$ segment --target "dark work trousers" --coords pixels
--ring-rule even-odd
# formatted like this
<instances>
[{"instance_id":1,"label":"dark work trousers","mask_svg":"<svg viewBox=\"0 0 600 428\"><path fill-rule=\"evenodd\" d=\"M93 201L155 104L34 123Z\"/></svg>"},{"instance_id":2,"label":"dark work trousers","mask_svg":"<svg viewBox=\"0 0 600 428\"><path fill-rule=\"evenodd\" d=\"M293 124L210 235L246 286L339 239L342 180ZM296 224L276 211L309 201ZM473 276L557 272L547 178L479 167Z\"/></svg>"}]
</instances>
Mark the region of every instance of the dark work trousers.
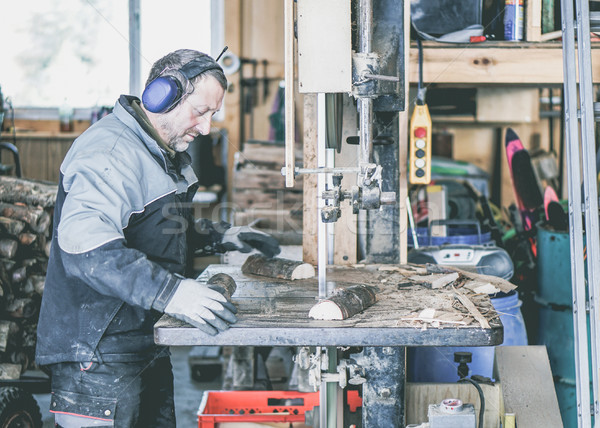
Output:
<instances>
[{"instance_id":1,"label":"dark work trousers","mask_svg":"<svg viewBox=\"0 0 600 428\"><path fill-rule=\"evenodd\" d=\"M58 426L65 428L96 427L121 427L125 428L140 427L175 428L174 395L171 359L167 356L148 361L123 363L60 363L47 366L51 372L52 397L50 404L50 411L55 414L55 421Z\"/></svg>"}]
</instances>

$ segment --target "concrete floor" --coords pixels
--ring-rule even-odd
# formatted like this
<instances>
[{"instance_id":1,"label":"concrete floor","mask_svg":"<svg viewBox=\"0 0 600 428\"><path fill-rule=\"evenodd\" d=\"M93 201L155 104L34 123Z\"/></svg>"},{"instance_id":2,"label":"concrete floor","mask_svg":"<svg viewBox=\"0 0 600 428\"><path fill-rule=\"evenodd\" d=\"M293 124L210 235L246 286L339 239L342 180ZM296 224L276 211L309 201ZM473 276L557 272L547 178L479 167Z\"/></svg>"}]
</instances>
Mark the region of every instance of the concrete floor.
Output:
<instances>
[{"instance_id":1,"label":"concrete floor","mask_svg":"<svg viewBox=\"0 0 600 428\"><path fill-rule=\"evenodd\" d=\"M221 385L221 378L211 383L200 383L192 380L188 363L188 357L191 347L171 347L173 368L175 383L175 400L177 424L177 428L194 428L198 427L196 414L201 401L203 390L220 389ZM43 428L54 428L54 418L48 410L50 403L50 394L41 394L34 396L38 402L43 418Z\"/></svg>"}]
</instances>

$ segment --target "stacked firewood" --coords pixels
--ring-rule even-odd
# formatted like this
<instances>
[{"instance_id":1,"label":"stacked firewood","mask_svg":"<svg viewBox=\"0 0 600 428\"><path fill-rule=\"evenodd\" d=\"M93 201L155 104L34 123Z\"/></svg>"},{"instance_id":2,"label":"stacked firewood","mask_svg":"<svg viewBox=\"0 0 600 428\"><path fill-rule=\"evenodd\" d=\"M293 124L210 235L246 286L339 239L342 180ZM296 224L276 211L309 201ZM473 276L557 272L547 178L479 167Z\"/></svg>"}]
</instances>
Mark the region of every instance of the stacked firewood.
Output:
<instances>
[{"instance_id":1,"label":"stacked firewood","mask_svg":"<svg viewBox=\"0 0 600 428\"><path fill-rule=\"evenodd\" d=\"M233 173L232 196L233 219L235 225L245 225L250 224L271 234L283 244L297 244L301 242L303 205L302 201L303 195L302 191L303 183L302 177L297 177L294 188L285 188L285 178L281 173L281 168L284 164L285 154L285 149L283 145L266 141L247 141L242 152L236 153L236 165ZM301 152L296 155L296 164L300 166L302 161Z\"/></svg>"},{"instance_id":2,"label":"stacked firewood","mask_svg":"<svg viewBox=\"0 0 600 428\"><path fill-rule=\"evenodd\" d=\"M57 193L57 186L51 183L8 177L0 177L0 379L15 379L34 364L37 323L48 261L52 229L52 215Z\"/></svg>"}]
</instances>

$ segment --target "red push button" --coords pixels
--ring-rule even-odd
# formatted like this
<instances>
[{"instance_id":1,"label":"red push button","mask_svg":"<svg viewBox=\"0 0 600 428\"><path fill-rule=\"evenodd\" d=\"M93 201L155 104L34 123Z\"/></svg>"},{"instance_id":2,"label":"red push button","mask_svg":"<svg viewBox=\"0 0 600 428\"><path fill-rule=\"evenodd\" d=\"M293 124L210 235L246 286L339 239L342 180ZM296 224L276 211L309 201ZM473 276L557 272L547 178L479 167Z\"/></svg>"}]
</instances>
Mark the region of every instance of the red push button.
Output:
<instances>
[{"instance_id":1,"label":"red push button","mask_svg":"<svg viewBox=\"0 0 600 428\"><path fill-rule=\"evenodd\" d=\"M415 129L414 132L415 137L420 138L425 138L427 134L427 132L426 128L420 127L419 127Z\"/></svg>"}]
</instances>

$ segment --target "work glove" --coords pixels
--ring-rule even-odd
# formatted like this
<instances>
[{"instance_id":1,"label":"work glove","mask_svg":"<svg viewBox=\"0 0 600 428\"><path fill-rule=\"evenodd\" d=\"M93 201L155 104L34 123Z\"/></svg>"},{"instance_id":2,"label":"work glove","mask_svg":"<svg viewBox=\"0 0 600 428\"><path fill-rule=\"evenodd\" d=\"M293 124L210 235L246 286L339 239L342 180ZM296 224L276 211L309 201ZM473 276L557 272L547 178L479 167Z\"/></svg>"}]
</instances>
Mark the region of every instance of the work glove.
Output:
<instances>
[{"instance_id":1,"label":"work glove","mask_svg":"<svg viewBox=\"0 0 600 428\"><path fill-rule=\"evenodd\" d=\"M249 226L240 226L227 229L224 233L220 245L221 248L226 251L232 251L236 250L244 253L248 253L254 248L258 250L268 257L273 257L280 253L280 247L278 241L270 235L261 231L254 229Z\"/></svg>"},{"instance_id":2,"label":"work glove","mask_svg":"<svg viewBox=\"0 0 600 428\"><path fill-rule=\"evenodd\" d=\"M191 279L182 279L166 305L164 312L173 317L186 322L200 329L209 335L214 335L229 328L229 323L234 323L238 320L235 315L237 311L236 307L230 302L226 298L223 294L216 290L217 286L214 287Z\"/></svg>"}]
</instances>

